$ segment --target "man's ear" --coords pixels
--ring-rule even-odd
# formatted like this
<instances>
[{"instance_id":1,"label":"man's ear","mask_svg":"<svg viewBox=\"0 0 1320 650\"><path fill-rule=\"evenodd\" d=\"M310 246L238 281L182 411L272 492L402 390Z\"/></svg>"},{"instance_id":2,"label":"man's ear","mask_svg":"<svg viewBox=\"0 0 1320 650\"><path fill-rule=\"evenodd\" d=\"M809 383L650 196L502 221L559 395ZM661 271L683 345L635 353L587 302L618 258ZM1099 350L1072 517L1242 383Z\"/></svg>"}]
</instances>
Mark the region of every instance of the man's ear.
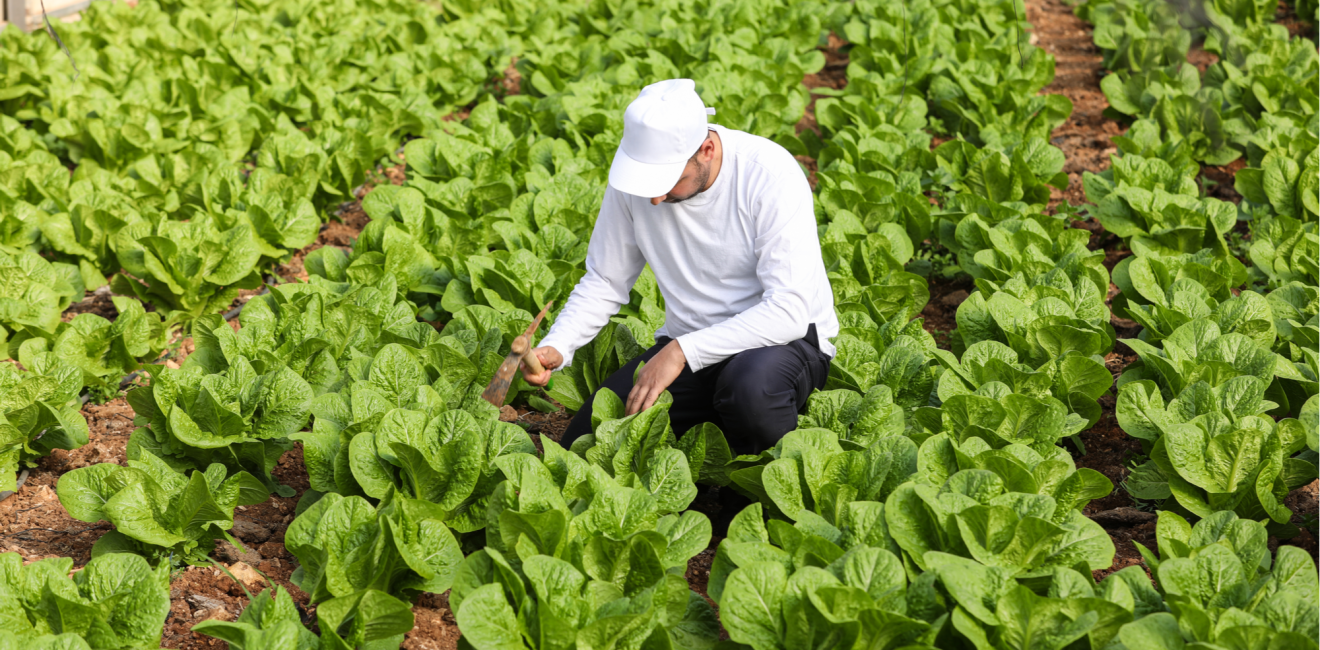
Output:
<instances>
[{"instance_id":1,"label":"man's ear","mask_svg":"<svg viewBox=\"0 0 1320 650\"><path fill-rule=\"evenodd\" d=\"M713 160L715 144L713 138L708 134L707 138L704 140L699 149L699 157L702 163L708 163Z\"/></svg>"}]
</instances>

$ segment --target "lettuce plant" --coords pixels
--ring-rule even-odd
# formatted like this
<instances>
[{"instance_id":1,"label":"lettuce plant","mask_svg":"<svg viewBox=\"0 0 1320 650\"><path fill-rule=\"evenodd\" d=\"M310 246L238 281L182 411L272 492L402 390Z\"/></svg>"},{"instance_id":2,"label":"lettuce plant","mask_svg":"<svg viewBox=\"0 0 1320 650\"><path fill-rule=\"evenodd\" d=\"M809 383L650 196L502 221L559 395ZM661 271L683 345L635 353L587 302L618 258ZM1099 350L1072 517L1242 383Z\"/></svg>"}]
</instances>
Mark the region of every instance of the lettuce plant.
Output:
<instances>
[{"instance_id":1,"label":"lettuce plant","mask_svg":"<svg viewBox=\"0 0 1320 650\"><path fill-rule=\"evenodd\" d=\"M113 322L95 314L79 314L70 321L59 326L53 338L31 338L19 345L17 359L27 368L70 367L80 370L80 386L85 386L91 395L100 399L108 399L118 394L124 377L142 367L141 361L154 361L168 344L170 333L157 312L146 312L141 303L130 298L112 297L118 315Z\"/></svg>"},{"instance_id":2,"label":"lettuce plant","mask_svg":"<svg viewBox=\"0 0 1320 650\"><path fill-rule=\"evenodd\" d=\"M303 428L309 416L313 391L305 380L288 367L274 368L260 374L248 360L238 356L225 373L210 374L197 363L187 363L178 370L160 368L153 372L151 384L128 392L128 401L136 413L135 422L138 426L129 440L128 453L130 460L145 454L156 456L179 470L202 469L218 463L232 472L245 472L256 477L273 493L292 497L292 488L276 484L270 474L281 454L294 446L288 437Z\"/></svg>"},{"instance_id":3,"label":"lettuce plant","mask_svg":"<svg viewBox=\"0 0 1320 650\"><path fill-rule=\"evenodd\" d=\"M1247 280L1247 270L1236 258L1204 249L1193 254L1132 256L1124 259L1114 268L1113 281L1121 293L1113 299L1114 310L1143 325L1139 339L1155 345L1184 325L1197 319L1211 319L1224 331L1248 334L1264 345L1273 345L1274 329L1258 292L1244 291L1235 297L1231 290Z\"/></svg>"},{"instance_id":4,"label":"lettuce plant","mask_svg":"<svg viewBox=\"0 0 1320 650\"><path fill-rule=\"evenodd\" d=\"M144 221L127 226L116 234L116 250L120 264L128 274L115 276L111 286L116 293L131 295L154 305L171 319L184 320L224 311L237 296L240 289L254 289L262 285L260 266L266 253L251 223L244 219L225 228L221 220L207 215L200 215L192 221L182 222L165 220L155 223Z\"/></svg>"},{"instance_id":5,"label":"lettuce plant","mask_svg":"<svg viewBox=\"0 0 1320 650\"><path fill-rule=\"evenodd\" d=\"M1319 632L1315 613L1320 596L1314 562L1304 550L1291 546L1280 546L1275 557L1268 551L1266 526L1224 511L1216 512L1192 526L1175 512L1161 512L1157 526L1158 555L1138 543L1138 547L1156 579L1160 608L1122 628L1118 638L1131 650L1180 647L1186 642L1210 645L1230 645L1248 638L1280 648L1301 648L1310 646Z\"/></svg>"},{"instance_id":6,"label":"lettuce plant","mask_svg":"<svg viewBox=\"0 0 1320 650\"><path fill-rule=\"evenodd\" d=\"M7 358L16 357L21 343L32 338L52 338L60 325L61 312L73 302L81 299L85 288L75 266L59 263L51 263L35 253L24 251L8 252L0 249L0 275L6 279L0 290L0 344L7 346L0 350Z\"/></svg>"},{"instance_id":7,"label":"lettuce plant","mask_svg":"<svg viewBox=\"0 0 1320 650\"><path fill-rule=\"evenodd\" d=\"M995 447L1016 443L1023 444L1043 454L1051 454L1051 448L1063 438L1077 434L1086 428L1087 420L1076 413L1070 412L1066 404L1051 395L1039 397L1015 391L1011 386L1000 381L991 381L978 387L975 391L953 395L938 408L929 407L918 409L913 413L914 427L922 431L921 437L947 432L951 438L961 442L970 438L981 438Z\"/></svg>"},{"instance_id":8,"label":"lettuce plant","mask_svg":"<svg viewBox=\"0 0 1320 650\"><path fill-rule=\"evenodd\" d=\"M496 421L497 410L478 396L485 383L476 378L490 376L502 359L500 330L493 326L477 345L473 330L462 330L455 336L445 336L421 352L393 343L383 346L373 359L362 358L355 372L357 378L340 392L320 395L310 406L315 418L311 431L292 436L301 441L313 490L381 499L393 490L439 504L449 525L462 532L478 531L484 524L484 504L494 486L502 480L494 460L504 454L535 451L531 438L517 425ZM474 344L473 358L485 356L481 375L463 347L465 341Z\"/></svg>"},{"instance_id":9,"label":"lettuce plant","mask_svg":"<svg viewBox=\"0 0 1320 650\"><path fill-rule=\"evenodd\" d=\"M57 491L61 503L73 518L92 523L108 520L116 529L102 536L91 549L93 557L115 553L136 553L146 555L156 562L178 555L181 561L205 563L216 539L223 539L241 546L228 532L232 525L235 506L258 504L270 497L262 483L244 471L227 477L227 469L218 463L185 476L145 450L126 467L105 463L70 471L61 478Z\"/></svg>"},{"instance_id":10,"label":"lettuce plant","mask_svg":"<svg viewBox=\"0 0 1320 650\"><path fill-rule=\"evenodd\" d=\"M46 363L47 359L43 358L25 371L20 371L14 364L0 363L0 490L16 490L16 475L20 468L35 467L37 460L49 454L55 449L77 449L89 441L89 429L85 419L78 410L78 392L81 387L81 374L76 367Z\"/></svg>"},{"instance_id":11,"label":"lettuce plant","mask_svg":"<svg viewBox=\"0 0 1320 650\"><path fill-rule=\"evenodd\" d=\"M825 429L798 429L787 434L768 452L769 462L735 470L730 473L732 485L763 503L769 512L792 521L810 521L840 527L848 516L849 504L858 501L881 502L917 470L917 446L908 438L898 435L877 439L864 447L855 443L844 445L833 431Z\"/></svg>"},{"instance_id":12,"label":"lettuce plant","mask_svg":"<svg viewBox=\"0 0 1320 650\"><path fill-rule=\"evenodd\" d=\"M1148 607L1154 591L1139 567L1117 572L1097 586L1087 573L1058 566L1036 578L1037 591L1016 580L1010 570L936 551L926 554L929 571L915 574L900 558L900 551L887 542L882 508L855 508L857 513L869 512L843 530L771 520L768 526L762 521L760 507L755 503L736 516L712 566L709 591L720 606L722 620L733 641L750 648L819 647L927 648L970 647L1017 648L1039 647L1062 648L1082 638L1084 647L1104 647L1123 625ZM858 501L854 506L881 506Z\"/></svg>"},{"instance_id":13,"label":"lettuce plant","mask_svg":"<svg viewBox=\"0 0 1320 650\"><path fill-rule=\"evenodd\" d=\"M799 415L798 429L828 429L834 432L841 443L848 442L862 448L868 447L877 440L904 434L906 426L903 406L895 403L892 390L885 384L873 386L863 395L848 389L817 391L810 396L805 414Z\"/></svg>"},{"instance_id":14,"label":"lettuce plant","mask_svg":"<svg viewBox=\"0 0 1320 650\"><path fill-rule=\"evenodd\" d=\"M192 326L195 348L187 363L201 368L212 374L228 372L232 363L248 362L265 372L286 367L306 380L316 394L339 391L354 379L351 368L374 355L385 343L396 342L414 349L426 347L440 338L431 325L415 321L412 306L405 302L396 302L392 277L374 285L345 285L316 281L306 284L285 284L247 302L241 318L242 327L236 331L218 315L200 317Z\"/></svg>"},{"instance_id":15,"label":"lettuce plant","mask_svg":"<svg viewBox=\"0 0 1320 650\"><path fill-rule=\"evenodd\" d=\"M195 624L191 631L223 640L234 650L384 650L400 647L405 634L413 628L414 618L408 604L377 590L367 590L322 602L317 608L317 620L321 630L320 637L303 627L300 613L288 592L279 586L262 592L248 605L234 622L211 619Z\"/></svg>"},{"instance_id":16,"label":"lettuce plant","mask_svg":"<svg viewBox=\"0 0 1320 650\"><path fill-rule=\"evenodd\" d=\"M111 554L92 558L85 567L73 572L71 558L51 558L25 564L18 553L0 553L0 609L4 625L0 629L0 648L16 650L20 648L43 648L77 650L147 650L159 646L165 621L170 609L169 586L169 567L163 564L153 570L142 557L126 554Z\"/></svg>"},{"instance_id":17,"label":"lettuce plant","mask_svg":"<svg viewBox=\"0 0 1320 650\"><path fill-rule=\"evenodd\" d=\"M720 630L714 611L681 577L689 559L707 546L711 532L709 520L697 511L678 514L692 499L674 502L655 497L644 487L625 487L600 468L546 440L545 461L524 453L499 460L508 480L498 485L488 513L487 547L467 557L459 569L450 598L465 637L474 648L553 648L636 647L712 648Z\"/></svg>"},{"instance_id":18,"label":"lettuce plant","mask_svg":"<svg viewBox=\"0 0 1320 650\"><path fill-rule=\"evenodd\" d=\"M1277 216L1252 225L1252 243L1248 253L1253 264L1253 271L1263 274L1271 286L1278 286L1295 280L1313 285L1320 282L1320 271L1317 266L1317 261L1320 257L1320 233L1315 220L1304 221L1285 216Z\"/></svg>"},{"instance_id":19,"label":"lettuce plant","mask_svg":"<svg viewBox=\"0 0 1320 650\"><path fill-rule=\"evenodd\" d=\"M1283 413L1295 412L1300 405L1288 406L1286 395L1276 383L1276 379L1305 380L1296 366L1273 351L1269 343L1261 344L1259 329L1252 331L1249 323L1244 329L1253 335L1236 332L1223 333L1216 321L1204 319L1189 322L1178 327L1158 347L1140 340L1128 339L1123 341L1141 357L1128 366L1117 381L1119 388L1132 381L1149 380L1155 382L1167 400L1178 396L1189 386L1201 380L1216 386L1236 376L1253 376L1269 386L1270 399L1279 403ZM1272 326L1270 311L1265 311L1258 327Z\"/></svg>"},{"instance_id":20,"label":"lettuce plant","mask_svg":"<svg viewBox=\"0 0 1320 650\"><path fill-rule=\"evenodd\" d=\"M442 593L449 588L462 555L459 545L443 520L446 513L440 505L390 492L374 507L361 497L326 494L300 514L286 532L286 547L301 563L292 580L317 603L360 595L364 589L414 601L419 593Z\"/></svg>"},{"instance_id":21,"label":"lettuce plant","mask_svg":"<svg viewBox=\"0 0 1320 650\"><path fill-rule=\"evenodd\" d=\"M728 458L727 443L708 459L704 430L679 442L669 425L668 409L672 404L672 397L665 391L652 407L633 415L623 416L624 406L618 396L609 391L602 391L593 399L593 433L573 441L572 452L582 457L590 466L597 467L624 487L643 490L666 512L680 512L697 496L696 482L703 474L721 470L718 462ZM688 457L701 445L700 457Z\"/></svg>"},{"instance_id":22,"label":"lettuce plant","mask_svg":"<svg viewBox=\"0 0 1320 650\"><path fill-rule=\"evenodd\" d=\"M1052 566L1069 568L1082 563L1092 570L1107 568L1112 561L1114 546L1107 533L1072 507L1073 501L1062 504L1047 494L1022 494L1009 491L1003 479L989 470L969 469L953 473L939 486L909 482L897 488L886 500L884 510L889 535L917 567L929 571L930 551L955 555L1008 571L1008 575L1032 576L1050 572Z\"/></svg>"},{"instance_id":23,"label":"lettuce plant","mask_svg":"<svg viewBox=\"0 0 1320 650\"><path fill-rule=\"evenodd\" d=\"M1013 444L993 449L988 442L979 438L970 438L960 443L945 434L938 434L923 442L918 452L918 469L913 480L919 483L942 487L949 478L963 470L982 470L992 472L1003 482L1005 489L1017 494L1050 496L1057 505L1056 513L1069 510L1080 512L1094 499L1103 498L1112 492L1113 486L1103 474L1089 468L1077 469L1070 453L1057 446L1044 455L1024 445Z\"/></svg>"},{"instance_id":24,"label":"lettuce plant","mask_svg":"<svg viewBox=\"0 0 1320 650\"><path fill-rule=\"evenodd\" d=\"M898 314L875 313L856 303L846 303L837 307L840 312L840 333L833 341L838 352L831 366L825 390L848 389L857 393L867 393L873 386L884 385L890 389L893 402L908 410L928 405L935 385L935 340L922 326L922 319L910 320L906 307L901 307Z\"/></svg>"},{"instance_id":25,"label":"lettuce plant","mask_svg":"<svg viewBox=\"0 0 1320 650\"><path fill-rule=\"evenodd\" d=\"M1204 518L1218 511L1232 511L1245 518L1274 520L1277 532L1286 532L1292 513L1282 502L1288 492L1315 479L1317 472L1315 463L1292 456L1307 446L1308 434L1299 420L1289 418L1276 422L1266 414L1277 406L1266 399L1267 381L1255 376L1239 375L1216 385L1202 379L1188 385L1173 399L1166 403L1156 382L1145 380L1126 383L1121 390L1116 414L1125 431L1145 441L1150 459L1135 469L1125 485L1129 492L1141 499L1166 500L1172 497L1183 510Z\"/></svg>"},{"instance_id":26,"label":"lettuce plant","mask_svg":"<svg viewBox=\"0 0 1320 650\"><path fill-rule=\"evenodd\" d=\"M956 194L969 213L973 206L1001 204L1011 211L1031 210L1042 211L1049 201L1050 187L1066 186L1066 176L1063 172L1064 158L1062 151L1046 142L1043 137L1031 137L1017 143L978 148L963 140L952 140L939 145L934 151L938 173L937 182ZM948 246L945 226L941 223L940 237Z\"/></svg>"},{"instance_id":27,"label":"lettuce plant","mask_svg":"<svg viewBox=\"0 0 1320 650\"><path fill-rule=\"evenodd\" d=\"M943 403L959 395L972 394L988 384L995 382L1009 388L1014 393L1035 398L1052 398L1066 405L1069 413L1085 419L1089 429L1100 417L1099 399L1107 394L1114 380L1103 362L1094 357L1069 352L1035 369L1019 362L1019 356L1013 349L997 341L988 340L973 344L958 361L950 352L939 350L936 355L946 370L939 376L937 394Z\"/></svg>"}]
</instances>

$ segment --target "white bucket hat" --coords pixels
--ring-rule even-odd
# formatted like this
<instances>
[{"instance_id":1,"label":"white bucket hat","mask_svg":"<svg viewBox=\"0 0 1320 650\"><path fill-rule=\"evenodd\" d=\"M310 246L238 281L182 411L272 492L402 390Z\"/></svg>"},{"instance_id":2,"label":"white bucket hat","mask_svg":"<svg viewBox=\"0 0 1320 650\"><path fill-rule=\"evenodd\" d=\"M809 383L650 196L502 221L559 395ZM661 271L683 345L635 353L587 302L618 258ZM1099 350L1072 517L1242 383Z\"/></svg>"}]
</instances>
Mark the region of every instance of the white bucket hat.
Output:
<instances>
[{"instance_id":1,"label":"white bucket hat","mask_svg":"<svg viewBox=\"0 0 1320 650\"><path fill-rule=\"evenodd\" d=\"M688 79L670 79L646 86L626 109L624 117L624 132L609 172L609 185L624 193L650 198L667 194L678 181L687 163L708 135L707 116L716 114L714 108L707 108L695 90L695 81Z\"/></svg>"}]
</instances>

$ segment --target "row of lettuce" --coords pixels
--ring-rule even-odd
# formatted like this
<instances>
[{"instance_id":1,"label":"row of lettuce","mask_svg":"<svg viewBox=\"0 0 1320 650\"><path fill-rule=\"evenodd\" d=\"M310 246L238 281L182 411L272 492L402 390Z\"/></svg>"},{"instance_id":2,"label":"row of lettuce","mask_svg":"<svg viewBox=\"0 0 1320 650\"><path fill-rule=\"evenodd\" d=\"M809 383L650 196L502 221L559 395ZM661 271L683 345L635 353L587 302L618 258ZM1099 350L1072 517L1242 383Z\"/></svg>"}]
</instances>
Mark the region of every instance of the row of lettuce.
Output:
<instances>
[{"instance_id":1,"label":"row of lettuce","mask_svg":"<svg viewBox=\"0 0 1320 650\"><path fill-rule=\"evenodd\" d=\"M1275 24L1273 2L1207 2L1201 23L1194 23L1162 2L1090 2L1077 11L1096 25L1095 38L1111 71L1101 84L1114 110L1136 118L1106 173L1085 175L1085 190L1099 222L1134 253L1114 267L1115 311L1141 325L1139 337L1127 344L1141 357L1118 378L1117 420L1128 434L1140 440L1149 459L1137 467L1125 486L1134 497L1202 518L1222 509L1270 522L1272 533L1296 533L1282 500L1289 490L1314 479L1317 420L1318 327L1317 139L1316 44ZM1247 165L1236 173L1235 189L1244 197L1241 206L1203 196L1197 181L1200 164L1223 165L1241 158ZM1201 75L1186 59L1192 38L1204 38L1204 48L1221 58ZM1259 450L1239 461L1243 449Z\"/></svg>"},{"instance_id":2,"label":"row of lettuce","mask_svg":"<svg viewBox=\"0 0 1320 650\"><path fill-rule=\"evenodd\" d=\"M1055 646L1181 647L1184 640L1231 645L1253 635L1287 648L1315 637L1315 570L1309 556L1288 549L1271 559L1253 502L1224 498L1224 484L1196 482L1225 465L1249 468L1251 490L1274 494L1315 467L1296 457L1298 420L1269 421L1273 444L1230 444L1266 420L1205 417L1222 453L1209 469L1175 464L1167 476L1193 475L1178 490L1215 505L1194 528L1174 511L1160 515L1158 554L1147 553L1159 590L1134 566L1096 583L1090 571L1109 568L1115 551L1107 534L1079 511L1113 488L1101 474L1076 467L1061 442L1094 424L1113 379L1103 360L1116 341L1105 304L1110 274L1065 215L1044 215L1050 184L1063 185L1063 155L1042 139L1071 109L1036 92L1052 78L1052 58L1029 47L1020 59L1014 36L1020 5L966 2L917 4L906 15L885 5L731 3L700 9L727 17L696 38L690 28L663 30L665 12L696 18L699 9L664 4L619 8L593 4L537 26L535 52L522 63L528 94L480 103L463 123L447 123L404 148L410 175L404 187L377 187L363 203L373 220L349 254L326 247L307 257L310 283L280 286L249 304L237 331L213 315L191 326L198 350L177 370L161 369L129 396L141 426L130 439L128 466L98 465L64 475L59 499L74 518L116 525L94 548L95 564L137 553L153 560L205 561L215 538L227 538L235 507L293 493L269 474L279 456L300 440L311 485L284 540L301 565L294 581L318 604L321 637L305 632L286 593L259 598L238 622L197 626L237 647L395 647L412 624L406 600L448 590L466 643L475 648L714 647L722 623L737 647L1027 647L1041 633ZM608 391L595 405L594 433L567 450L505 422L478 395L511 340L544 301L563 297L581 274L586 240L625 103L653 76L691 76L711 92L722 123L766 135L817 160L822 241L843 327L827 390L814 395L800 428L762 455L735 458L713 425L675 439L664 402L630 418ZM664 311L654 280L644 276L624 310L556 382L549 395L573 409L649 340ZM904 270L926 238L947 246L980 289L959 308L952 353L941 350L915 320L930 296L926 279ZM711 568L709 590L721 617L683 579L688 560L710 543L710 521L689 508L700 482L738 490L759 501L736 519ZM821 135L792 128L808 96L797 80L824 64L815 47L827 28L854 42L847 89L816 101ZM22 636L71 632L98 647L131 647L90 631L130 629L111 606L84 629L64 628L39 589L21 592ZM926 126L964 136L931 151ZM84 588L79 602L109 602ZM442 334L417 319L448 321Z\"/></svg>"},{"instance_id":3,"label":"row of lettuce","mask_svg":"<svg viewBox=\"0 0 1320 650\"><path fill-rule=\"evenodd\" d=\"M91 5L81 21L60 28L78 74L53 39L12 29L0 31L0 215L0 356L31 366L35 356L53 350L60 365L82 367L85 384L98 399L115 394L118 379L155 358L164 346L162 331L229 307L240 290L258 288L272 265L311 243L328 214L355 194L379 163L393 161L401 139L438 128L454 110L491 91L546 13L564 13L565 7L549 3L535 11L446 2L442 13L424 3L401 0L282 1L247 5L215 0L150 0L135 8L113 3ZM111 323L92 313L62 324L60 312L89 292L105 286L153 307L148 330L135 322Z\"/></svg>"}]
</instances>

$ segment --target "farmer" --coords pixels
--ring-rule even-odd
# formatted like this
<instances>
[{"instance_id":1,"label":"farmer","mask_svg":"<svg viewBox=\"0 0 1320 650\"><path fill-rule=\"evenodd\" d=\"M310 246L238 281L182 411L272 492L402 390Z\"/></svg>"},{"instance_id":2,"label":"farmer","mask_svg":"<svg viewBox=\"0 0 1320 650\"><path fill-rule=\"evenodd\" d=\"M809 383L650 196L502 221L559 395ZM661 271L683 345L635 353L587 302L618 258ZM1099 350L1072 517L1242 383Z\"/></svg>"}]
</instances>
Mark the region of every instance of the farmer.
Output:
<instances>
[{"instance_id":1,"label":"farmer","mask_svg":"<svg viewBox=\"0 0 1320 650\"><path fill-rule=\"evenodd\" d=\"M585 272L535 354L546 370L536 375L523 366L524 378L533 385L546 385L553 370L571 363L574 352L589 342L629 298L629 292L645 265L650 264L666 304L665 324L655 333L656 344L609 377L601 387L616 392L631 415L650 407L665 389L674 397L669 413L675 435L708 421L721 427L735 453L756 453L772 446L795 426L811 392L824 386L835 349L829 341L839 330L817 233L812 194L803 170L788 151L768 139L707 123L714 110L705 107L691 79L673 79L646 86L625 111L623 136L609 172L609 182L588 248ZM591 430L590 399L573 419L563 437L564 446ZM645 360L646 364L633 383L635 367Z\"/></svg>"}]
</instances>

